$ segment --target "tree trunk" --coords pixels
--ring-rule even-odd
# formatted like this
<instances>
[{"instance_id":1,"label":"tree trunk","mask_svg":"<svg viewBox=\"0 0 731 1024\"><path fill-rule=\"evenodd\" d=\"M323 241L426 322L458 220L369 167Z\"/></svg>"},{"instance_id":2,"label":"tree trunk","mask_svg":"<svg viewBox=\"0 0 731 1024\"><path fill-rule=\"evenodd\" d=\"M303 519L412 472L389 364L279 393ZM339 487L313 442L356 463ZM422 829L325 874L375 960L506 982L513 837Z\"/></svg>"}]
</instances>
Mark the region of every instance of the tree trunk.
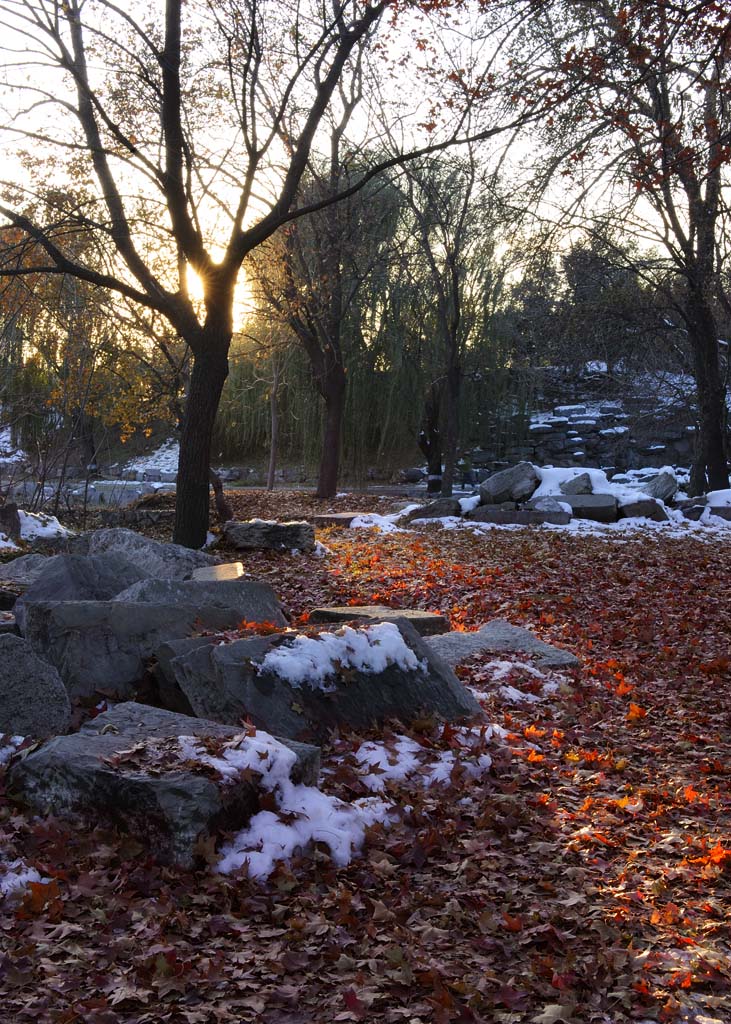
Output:
<instances>
[{"instance_id":1,"label":"tree trunk","mask_svg":"<svg viewBox=\"0 0 731 1024\"><path fill-rule=\"evenodd\" d=\"M320 386L325 405L325 419L323 441L316 497L329 498L336 496L338 479L343 414L345 405L346 377L344 369L340 363L336 363L328 368L326 375L321 381Z\"/></svg>"},{"instance_id":2,"label":"tree trunk","mask_svg":"<svg viewBox=\"0 0 731 1024\"><path fill-rule=\"evenodd\" d=\"M275 355L273 366L273 376L270 394L270 416L271 420L270 453L268 469L266 489L270 491L274 489L278 442L279 425L278 410L278 394L280 370L279 364Z\"/></svg>"},{"instance_id":3,"label":"tree trunk","mask_svg":"<svg viewBox=\"0 0 731 1024\"><path fill-rule=\"evenodd\" d=\"M442 481L442 449L441 436L439 427L441 402L441 382L433 382L426 397L422 425L418 440L419 447L427 461L427 494L433 495L441 493Z\"/></svg>"},{"instance_id":4,"label":"tree trunk","mask_svg":"<svg viewBox=\"0 0 731 1024\"><path fill-rule=\"evenodd\" d=\"M444 471L440 493L444 496L451 496L453 492L455 470L459 440L459 406L461 387L461 372L459 366L452 365L447 373L445 396L445 426Z\"/></svg>"},{"instance_id":5,"label":"tree trunk","mask_svg":"<svg viewBox=\"0 0 731 1024\"><path fill-rule=\"evenodd\" d=\"M230 338L224 335L206 340L207 348L194 358L181 433L175 521L173 542L195 549L202 548L206 541L209 517L209 481L212 434L221 394L228 372L227 352Z\"/></svg>"},{"instance_id":6,"label":"tree trunk","mask_svg":"<svg viewBox=\"0 0 731 1024\"><path fill-rule=\"evenodd\" d=\"M234 519L234 514L230 504L225 496L223 485L220 475L212 468L209 469L209 480L214 493L214 503L219 524L223 524Z\"/></svg>"},{"instance_id":7,"label":"tree trunk","mask_svg":"<svg viewBox=\"0 0 731 1024\"><path fill-rule=\"evenodd\" d=\"M728 489L729 485L725 435L726 431L726 414L725 391L719 360L718 333L714 315L708 305L700 299L690 301L689 338L693 350L694 368L698 400L699 434L691 480L691 489L700 493L706 490Z\"/></svg>"}]
</instances>

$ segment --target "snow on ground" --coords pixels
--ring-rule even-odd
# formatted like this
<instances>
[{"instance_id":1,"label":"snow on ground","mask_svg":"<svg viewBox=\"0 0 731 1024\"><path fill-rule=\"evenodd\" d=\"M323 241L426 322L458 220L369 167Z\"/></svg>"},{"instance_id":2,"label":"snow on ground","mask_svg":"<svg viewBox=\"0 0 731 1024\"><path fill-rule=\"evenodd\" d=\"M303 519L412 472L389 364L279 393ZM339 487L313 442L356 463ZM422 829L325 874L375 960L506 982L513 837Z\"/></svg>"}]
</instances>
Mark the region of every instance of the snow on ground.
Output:
<instances>
[{"instance_id":1,"label":"snow on ground","mask_svg":"<svg viewBox=\"0 0 731 1024\"><path fill-rule=\"evenodd\" d=\"M343 668L350 668L367 673L379 673L393 664L406 671L414 671L425 667L405 643L397 626L392 623L381 623L357 630L347 626L333 633L324 633L317 637L298 636L290 645L278 647L268 653L256 667L260 672L270 670L296 687L307 685L327 692L335 689L335 684L327 682Z\"/></svg>"},{"instance_id":2,"label":"snow on ground","mask_svg":"<svg viewBox=\"0 0 731 1024\"><path fill-rule=\"evenodd\" d=\"M0 897L5 898L19 897L23 894L30 883L41 883L45 881L36 869L27 865L20 858L10 862L0 861Z\"/></svg>"},{"instance_id":3,"label":"snow on ground","mask_svg":"<svg viewBox=\"0 0 731 1024\"><path fill-rule=\"evenodd\" d=\"M0 460L6 463L22 463L27 461L27 455L23 450L14 446L12 442L11 429L8 425L0 427Z\"/></svg>"},{"instance_id":4,"label":"snow on ground","mask_svg":"<svg viewBox=\"0 0 731 1024\"><path fill-rule=\"evenodd\" d=\"M178 467L179 451L179 442L173 439L168 439L153 453L141 456L128 462L124 467L124 471L149 472L157 471L162 472L176 472Z\"/></svg>"},{"instance_id":5,"label":"snow on ground","mask_svg":"<svg viewBox=\"0 0 731 1024\"><path fill-rule=\"evenodd\" d=\"M412 738L402 735L395 736L391 741L369 741L362 743L353 756L360 773L360 781L372 792L382 793L389 781L402 782L416 776L416 782L426 786L449 782L456 767L460 766L469 778L478 778L491 767L492 759L483 749L486 741L494 736L493 727L472 729L464 728L453 731L452 740L460 745L458 749L441 750L432 746L426 747Z\"/></svg>"}]
</instances>

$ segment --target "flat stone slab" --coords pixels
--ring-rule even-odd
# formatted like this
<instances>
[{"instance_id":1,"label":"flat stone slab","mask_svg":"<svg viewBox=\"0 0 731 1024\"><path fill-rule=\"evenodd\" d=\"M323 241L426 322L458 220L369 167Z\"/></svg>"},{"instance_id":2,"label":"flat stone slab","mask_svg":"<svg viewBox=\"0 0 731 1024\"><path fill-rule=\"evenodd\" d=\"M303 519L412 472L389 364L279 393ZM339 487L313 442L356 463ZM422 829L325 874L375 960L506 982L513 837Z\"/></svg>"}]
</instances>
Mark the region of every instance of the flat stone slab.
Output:
<instances>
[{"instance_id":1,"label":"flat stone slab","mask_svg":"<svg viewBox=\"0 0 731 1024\"><path fill-rule=\"evenodd\" d=\"M636 518L641 517L661 522L668 521L669 518L664 507L658 500L651 498L645 498L639 495L636 500L620 501L618 507L618 513L621 518Z\"/></svg>"},{"instance_id":2,"label":"flat stone slab","mask_svg":"<svg viewBox=\"0 0 731 1024\"><path fill-rule=\"evenodd\" d=\"M217 608L230 612L231 627L244 621L261 623L268 622L278 626L284 626L288 624L280 603L273 589L268 583L252 579L232 579L213 582L194 580L147 579L137 582L117 595L113 600L119 602L138 602L148 604L193 606L203 614L204 609Z\"/></svg>"},{"instance_id":3,"label":"flat stone slab","mask_svg":"<svg viewBox=\"0 0 731 1024\"><path fill-rule=\"evenodd\" d=\"M556 525L565 525L569 523L572 517L570 513L565 511L546 511L531 509L503 510L499 509L491 510L486 506L479 506L467 515L466 519L471 521L499 525L538 526L547 524Z\"/></svg>"},{"instance_id":4,"label":"flat stone slab","mask_svg":"<svg viewBox=\"0 0 731 1024\"><path fill-rule=\"evenodd\" d=\"M578 667L580 662L573 654L543 642L528 630L514 625L503 620L493 620L474 632L452 632L440 636L426 637L424 642L448 664L454 666L467 659L483 653L522 653L536 658L536 665L540 668L553 669Z\"/></svg>"},{"instance_id":5,"label":"flat stone slab","mask_svg":"<svg viewBox=\"0 0 731 1024\"><path fill-rule=\"evenodd\" d=\"M54 739L10 767L7 786L13 798L39 813L59 815L77 814L88 819L111 821L143 839L160 861L191 868L198 844L217 831L241 829L258 809L261 789L258 780L276 758L283 758L293 781L315 784L319 773L319 748L265 736L247 736L244 730L137 704L121 704L86 724L79 733Z\"/></svg>"},{"instance_id":6,"label":"flat stone slab","mask_svg":"<svg viewBox=\"0 0 731 1024\"><path fill-rule=\"evenodd\" d=\"M334 730L363 730L395 719L407 724L427 713L451 721L481 714L479 705L446 664L403 618L387 622L375 620L353 628L346 626L313 636L290 633L246 638L228 644L180 645L178 657L172 642L159 660L158 670L164 673L167 691L179 689L197 716L230 724L246 719L274 735L320 742Z\"/></svg>"},{"instance_id":7,"label":"flat stone slab","mask_svg":"<svg viewBox=\"0 0 731 1024\"><path fill-rule=\"evenodd\" d=\"M731 522L731 506L706 506L710 514Z\"/></svg>"},{"instance_id":8,"label":"flat stone slab","mask_svg":"<svg viewBox=\"0 0 731 1024\"><path fill-rule=\"evenodd\" d=\"M223 530L226 541L238 550L271 550L282 551L289 550L312 551L315 546L314 526L306 522L279 522L254 519L246 522L231 520L224 525Z\"/></svg>"},{"instance_id":9,"label":"flat stone slab","mask_svg":"<svg viewBox=\"0 0 731 1024\"><path fill-rule=\"evenodd\" d=\"M563 494L561 498L562 503L571 505L575 517L601 522L616 522L618 515L618 505L616 497L611 494Z\"/></svg>"},{"instance_id":10,"label":"flat stone slab","mask_svg":"<svg viewBox=\"0 0 731 1024\"><path fill-rule=\"evenodd\" d=\"M361 512L339 512L337 513L324 513L318 514L313 517L313 522L316 527L324 528L327 527L336 527L349 528L354 519L364 514Z\"/></svg>"},{"instance_id":11,"label":"flat stone slab","mask_svg":"<svg viewBox=\"0 0 731 1024\"><path fill-rule=\"evenodd\" d=\"M245 575L244 567L242 562L238 561L224 564L201 567L193 570L190 578L194 581L213 583L239 579Z\"/></svg>"},{"instance_id":12,"label":"flat stone slab","mask_svg":"<svg viewBox=\"0 0 731 1024\"><path fill-rule=\"evenodd\" d=\"M332 606L317 608L310 613L309 621L317 623L350 621L356 619L376 619L389 621L395 618L402 618L409 622L422 637L449 632L450 624L448 618L440 614L421 610L393 609L386 606L376 605L374 606Z\"/></svg>"}]
</instances>

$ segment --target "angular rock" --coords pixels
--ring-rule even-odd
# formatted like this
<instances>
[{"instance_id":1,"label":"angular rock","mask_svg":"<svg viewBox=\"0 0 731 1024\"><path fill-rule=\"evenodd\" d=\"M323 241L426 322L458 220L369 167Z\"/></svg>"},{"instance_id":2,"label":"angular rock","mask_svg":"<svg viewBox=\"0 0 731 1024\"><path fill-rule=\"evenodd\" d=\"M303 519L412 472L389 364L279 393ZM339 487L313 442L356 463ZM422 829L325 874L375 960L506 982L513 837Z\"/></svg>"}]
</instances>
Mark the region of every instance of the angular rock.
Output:
<instances>
[{"instance_id":1,"label":"angular rock","mask_svg":"<svg viewBox=\"0 0 731 1024\"><path fill-rule=\"evenodd\" d=\"M469 658L482 653L523 653L536 658L536 665L540 668L553 669L578 667L579 660L571 653L552 646L540 640L528 630L514 625L503 620L493 620L474 632L452 632L440 636L428 637L424 642L448 664L454 666Z\"/></svg>"},{"instance_id":2,"label":"angular rock","mask_svg":"<svg viewBox=\"0 0 731 1024\"><path fill-rule=\"evenodd\" d=\"M504 525L534 526L547 524L556 525L566 525L571 519L571 514L565 510L545 511L528 508L513 510L502 510L488 511L486 506L481 506L469 517L474 521Z\"/></svg>"},{"instance_id":3,"label":"angular rock","mask_svg":"<svg viewBox=\"0 0 731 1024\"><path fill-rule=\"evenodd\" d=\"M450 626L448 618L440 614L421 610L405 609L394 609L380 605L372 606L333 606L317 608L310 613L309 621L314 623L343 622L359 619L376 619L389 622L397 618L406 619L421 636L440 634L448 631Z\"/></svg>"},{"instance_id":4,"label":"angular rock","mask_svg":"<svg viewBox=\"0 0 731 1024\"><path fill-rule=\"evenodd\" d=\"M162 578L185 579L197 568L217 564L218 560L214 556L175 544L156 541L128 529L118 527L92 531L81 535L70 542L69 547L72 553L95 555L111 553L122 555L146 576Z\"/></svg>"},{"instance_id":5,"label":"angular rock","mask_svg":"<svg viewBox=\"0 0 731 1024\"><path fill-rule=\"evenodd\" d=\"M399 474L400 482L414 484L419 483L426 475L425 471L419 467L412 467L410 468L400 470Z\"/></svg>"},{"instance_id":6,"label":"angular rock","mask_svg":"<svg viewBox=\"0 0 731 1024\"><path fill-rule=\"evenodd\" d=\"M479 705L442 660L425 643L411 625L401 618L388 622L375 622L352 631L348 626L336 633L345 641L364 643L363 636L395 642L408 660L390 663L376 672L363 670L347 665L345 654L333 659L324 684L304 681L296 675L308 658L307 644L322 644L321 640L280 635L245 639L226 644L183 650L179 656L167 660L168 686L178 686L197 715L230 724L248 718L255 726L273 734L298 739L324 739L333 729L366 729L394 718L407 723L428 713L449 720L480 714ZM373 646L376 658L380 643ZM275 657L265 664L268 655Z\"/></svg>"},{"instance_id":7,"label":"angular rock","mask_svg":"<svg viewBox=\"0 0 731 1024\"><path fill-rule=\"evenodd\" d=\"M668 502L672 500L678 489L678 483L674 474L666 471L663 471L650 481L642 485L642 492L650 497L656 498L664 502Z\"/></svg>"},{"instance_id":8,"label":"angular rock","mask_svg":"<svg viewBox=\"0 0 731 1024\"><path fill-rule=\"evenodd\" d=\"M464 517L466 520L481 521L491 521L489 517L493 512L510 511L515 511L517 508L517 502L503 502L492 504L482 504L467 512Z\"/></svg>"},{"instance_id":9,"label":"angular rock","mask_svg":"<svg viewBox=\"0 0 731 1024\"><path fill-rule=\"evenodd\" d=\"M588 473L581 473L561 483L559 486L561 493L567 495L572 494L577 495L588 494L592 493L593 488L591 478Z\"/></svg>"},{"instance_id":10,"label":"angular rock","mask_svg":"<svg viewBox=\"0 0 731 1024\"><path fill-rule=\"evenodd\" d=\"M238 579L246 575L244 569L242 561L225 563L197 568L191 574L190 579L195 581L211 583Z\"/></svg>"},{"instance_id":11,"label":"angular rock","mask_svg":"<svg viewBox=\"0 0 731 1024\"><path fill-rule=\"evenodd\" d=\"M217 630L232 628L240 621L236 612L214 606L198 607L190 605L110 601L78 601L74 602L35 602L26 607L25 634L34 651L45 660L57 668L71 697L88 697L99 691L121 698L132 695L145 674L147 660L164 641L185 637L202 628Z\"/></svg>"},{"instance_id":12,"label":"angular rock","mask_svg":"<svg viewBox=\"0 0 731 1024\"><path fill-rule=\"evenodd\" d=\"M532 463L522 462L517 465L508 469L496 473L480 484L480 496L481 504L494 504L506 501L514 501L518 502L529 499L539 485L540 479Z\"/></svg>"},{"instance_id":13,"label":"angular rock","mask_svg":"<svg viewBox=\"0 0 731 1024\"><path fill-rule=\"evenodd\" d=\"M415 519L421 519L436 518L460 516L462 511L459 499L452 497L441 497L433 501L412 511L402 518L402 523L408 523Z\"/></svg>"},{"instance_id":14,"label":"angular rock","mask_svg":"<svg viewBox=\"0 0 731 1024\"><path fill-rule=\"evenodd\" d=\"M243 730L136 704L121 704L85 725L78 734L56 738L15 764L9 772L9 788L14 798L39 813L61 815L76 814L93 821L108 820L144 840L160 860L188 868L194 864L198 844L219 830L241 829L260 806L256 772L235 773L227 780L213 768L191 758L189 742L180 747L179 736L203 739L216 756L221 756L223 744L242 736ZM290 778L310 784L316 783L319 767L319 749L285 740L279 750L291 763ZM252 760L265 766L270 762L257 758L263 737L241 737L240 750L253 749Z\"/></svg>"},{"instance_id":15,"label":"angular rock","mask_svg":"<svg viewBox=\"0 0 731 1024\"><path fill-rule=\"evenodd\" d=\"M568 512L568 506L566 502L562 503L560 498L551 496L545 496L531 500L525 503L524 508L532 509L543 512Z\"/></svg>"},{"instance_id":16,"label":"angular rock","mask_svg":"<svg viewBox=\"0 0 731 1024\"><path fill-rule=\"evenodd\" d=\"M668 521L669 518L663 505L655 499L651 498L643 498L640 494L636 500L620 500L618 504L618 513L620 518L630 518L641 517L660 522Z\"/></svg>"},{"instance_id":17,"label":"angular rock","mask_svg":"<svg viewBox=\"0 0 731 1024\"><path fill-rule=\"evenodd\" d=\"M702 504L687 504L682 509L682 516L690 521L699 521L702 517L706 510L707 506Z\"/></svg>"},{"instance_id":18,"label":"angular rock","mask_svg":"<svg viewBox=\"0 0 731 1024\"><path fill-rule=\"evenodd\" d=\"M71 707L68 694L56 669L39 658L26 641L15 635L0 635L0 734L22 735L26 737L43 738L65 732L69 728L71 717Z\"/></svg>"},{"instance_id":19,"label":"angular rock","mask_svg":"<svg viewBox=\"0 0 731 1024\"><path fill-rule=\"evenodd\" d=\"M287 620L273 588L267 583L249 579L232 579L219 582L208 582L197 580L146 579L135 583L113 599L119 602L133 602L169 606L192 606L199 610L210 608L226 609L232 613L233 626L244 620L251 622L269 622L279 626L287 626Z\"/></svg>"},{"instance_id":20,"label":"angular rock","mask_svg":"<svg viewBox=\"0 0 731 1024\"><path fill-rule=\"evenodd\" d=\"M15 606L15 614L20 630L24 631L26 607L32 603L54 601L109 600L144 577L144 573L124 557L113 552L105 555L89 556L74 554L61 554L47 559L43 572L28 589Z\"/></svg>"},{"instance_id":21,"label":"angular rock","mask_svg":"<svg viewBox=\"0 0 731 1024\"><path fill-rule=\"evenodd\" d=\"M727 521L731 521L731 506L715 506L709 505L707 507L710 514L723 519Z\"/></svg>"},{"instance_id":22,"label":"angular rock","mask_svg":"<svg viewBox=\"0 0 731 1024\"><path fill-rule=\"evenodd\" d=\"M232 520L226 523L223 528L225 540L238 550L291 550L312 551L315 546L314 527L306 522L286 522L282 523L257 519L244 522Z\"/></svg>"},{"instance_id":23,"label":"angular rock","mask_svg":"<svg viewBox=\"0 0 731 1024\"><path fill-rule=\"evenodd\" d=\"M617 500L613 494L591 494L573 495L569 494L562 497L562 501L571 505L575 517L587 519L599 522L615 522L617 518Z\"/></svg>"},{"instance_id":24,"label":"angular rock","mask_svg":"<svg viewBox=\"0 0 731 1024\"><path fill-rule=\"evenodd\" d=\"M57 556L50 556L35 553L18 557L8 562L0 563L0 581L12 583L22 587L29 586L38 579Z\"/></svg>"}]
</instances>

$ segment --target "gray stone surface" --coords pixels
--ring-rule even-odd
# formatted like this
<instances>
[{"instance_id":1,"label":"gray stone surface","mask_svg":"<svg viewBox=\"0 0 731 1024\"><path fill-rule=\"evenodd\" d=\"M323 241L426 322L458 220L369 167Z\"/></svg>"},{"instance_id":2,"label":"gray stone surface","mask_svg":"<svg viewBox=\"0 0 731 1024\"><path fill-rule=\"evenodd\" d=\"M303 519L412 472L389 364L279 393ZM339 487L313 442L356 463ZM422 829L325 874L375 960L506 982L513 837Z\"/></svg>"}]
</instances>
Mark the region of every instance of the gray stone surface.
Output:
<instances>
[{"instance_id":1,"label":"gray stone surface","mask_svg":"<svg viewBox=\"0 0 731 1024\"><path fill-rule=\"evenodd\" d=\"M667 502L672 500L678 488L677 480L673 473L666 472L661 472L653 479L641 487L645 495Z\"/></svg>"},{"instance_id":2,"label":"gray stone surface","mask_svg":"<svg viewBox=\"0 0 731 1024\"><path fill-rule=\"evenodd\" d=\"M554 512L565 513L567 510L567 502L561 502L560 498L552 496L545 496L536 499L532 499L525 503L525 508L532 509L543 512Z\"/></svg>"},{"instance_id":3,"label":"gray stone surface","mask_svg":"<svg viewBox=\"0 0 731 1024\"><path fill-rule=\"evenodd\" d=\"M711 506L707 506L710 514L731 522L731 506Z\"/></svg>"},{"instance_id":4,"label":"gray stone surface","mask_svg":"<svg viewBox=\"0 0 731 1024\"><path fill-rule=\"evenodd\" d=\"M638 498L634 500L620 500L618 504L618 513L621 518L630 518L643 517L659 522L668 521L668 516L666 510L660 502L652 498L645 498L638 494Z\"/></svg>"},{"instance_id":5,"label":"gray stone surface","mask_svg":"<svg viewBox=\"0 0 731 1024\"><path fill-rule=\"evenodd\" d=\"M88 723L79 733L54 739L11 767L8 784L13 797L39 813L78 814L88 819L112 821L141 838L160 860L189 868L195 861L197 844L219 830L233 830L243 827L260 806L256 776L248 773L226 783L212 771L200 768L181 757L176 738L182 735L224 741L240 736L243 730L135 704L122 704ZM319 767L319 749L282 740L298 757L291 774L293 780L316 783Z\"/></svg>"},{"instance_id":6,"label":"gray stone surface","mask_svg":"<svg viewBox=\"0 0 731 1024\"><path fill-rule=\"evenodd\" d=\"M360 618L374 619L391 621L396 618L406 619L422 637L447 632L450 624L446 616L437 613L420 610L406 609L394 609L381 605L373 606L333 606L317 608L310 613L310 621L315 623L342 622Z\"/></svg>"},{"instance_id":7,"label":"gray stone surface","mask_svg":"<svg viewBox=\"0 0 731 1024\"><path fill-rule=\"evenodd\" d=\"M245 522L232 520L226 523L223 528L226 541L239 550L291 550L312 551L315 545L314 527L306 522L276 522L255 519Z\"/></svg>"},{"instance_id":8,"label":"gray stone surface","mask_svg":"<svg viewBox=\"0 0 731 1024\"><path fill-rule=\"evenodd\" d=\"M0 506L0 532L14 542L19 542L21 535L21 526L18 507L16 503L12 502L6 502Z\"/></svg>"},{"instance_id":9,"label":"gray stone surface","mask_svg":"<svg viewBox=\"0 0 731 1024\"><path fill-rule=\"evenodd\" d=\"M196 568L217 564L218 559L211 555L174 544L156 541L128 529L118 527L92 531L81 535L70 542L69 547L72 553L91 555L111 553L122 555L139 569L144 576L178 579L187 579Z\"/></svg>"},{"instance_id":10,"label":"gray stone surface","mask_svg":"<svg viewBox=\"0 0 731 1024\"><path fill-rule=\"evenodd\" d=\"M13 635L0 635L0 733L38 738L64 733L70 725L71 707L68 694L56 669L38 658L25 640Z\"/></svg>"},{"instance_id":11,"label":"gray stone surface","mask_svg":"<svg viewBox=\"0 0 731 1024\"><path fill-rule=\"evenodd\" d=\"M702 504L687 504L682 509L682 513L685 518L691 521L699 521L706 510L707 506Z\"/></svg>"},{"instance_id":12,"label":"gray stone surface","mask_svg":"<svg viewBox=\"0 0 731 1024\"><path fill-rule=\"evenodd\" d=\"M425 642L407 621L399 619L394 621L406 643L419 660L421 666L411 671L392 664L380 672L369 673L348 669L332 677L332 689L328 692L305 685L294 685L272 670L256 670L267 654L280 644L291 645L293 638L257 637L226 644L184 650L166 662L167 684L180 689L198 716L228 723L249 719L257 727L277 735L306 740L322 740L334 729L366 729L396 718L406 724L426 713L450 720L480 714L479 705L456 677L451 669Z\"/></svg>"},{"instance_id":13,"label":"gray stone surface","mask_svg":"<svg viewBox=\"0 0 731 1024\"><path fill-rule=\"evenodd\" d=\"M411 511L399 521L403 523L408 523L415 519L441 518L451 516L460 516L462 511L459 499L452 497L441 497L429 503Z\"/></svg>"},{"instance_id":14,"label":"gray stone surface","mask_svg":"<svg viewBox=\"0 0 731 1024\"><path fill-rule=\"evenodd\" d=\"M114 600L120 602L141 602L146 604L192 606L198 609L211 608L226 609L232 613L232 626L244 620L254 622L269 622L284 627L288 623L276 594L269 584L255 580L233 579L217 582L208 582L197 580L184 581L164 579L147 579L139 581L117 595Z\"/></svg>"},{"instance_id":15,"label":"gray stone surface","mask_svg":"<svg viewBox=\"0 0 731 1024\"><path fill-rule=\"evenodd\" d=\"M481 654L519 653L529 655L536 658L536 665L540 668L553 669L578 667L579 661L573 654L543 642L528 630L514 625L503 620L493 620L474 632L454 632L438 636L425 638L424 642L448 664L454 666L471 657Z\"/></svg>"},{"instance_id":16,"label":"gray stone surface","mask_svg":"<svg viewBox=\"0 0 731 1024\"><path fill-rule=\"evenodd\" d=\"M15 558L11 561L0 564L0 581L5 581L25 587L29 586L34 582L46 571L47 567L59 557L34 553Z\"/></svg>"},{"instance_id":17,"label":"gray stone surface","mask_svg":"<svg viewBox=\"0 0 731 1024\"><path fill-rule=\"evenodd\" d=\"M540 480L532 463L522 462L517 465L496 473L480 484L480 498L482 504L493 504L508 501L521 501L529 499L538 486Z\"/></svg>"},{"instance_id":18,"label":"gray stone surface","mask_svg":"<svg viewBox=\"0 0 731 1024\"><path fill-rule=\"evenodd\" d=\"M562 500L571 505L575 517L593 520L600 522L615 522L618 516L617 507L617 501L614 495L608 494L583 494L581 495L563 495Z\"/></svg>"},{"instance_id":19,"label":"gray stone surface","mask_svg":"<svg viewBox=\"0 0 731 1024\"><path fill-rule=\"evenodd\" d=\"M110 552L104 555L88 556L76 554L61 554L48 559L44 570L15 606L15 614L20 630L24 631L26 607L32 603L52 601L108 600L138 581L145 575L142 571L121 555Z\"/></svg>"},{"instance_id":20,"label":"gray stone surface","mask_svg":"<svg viewBox=\"0 0 731 1024\"><path fill-rule=\"evenodd\" d=\"M222 563L223 564L201 567L193 570L190 578L195 581L211 583L238 579L246 575L241 561Z\"/></svg>"},{"instance_id":21,"label":"gray stone surface","mask_svg":"<svg viewBox=\"0 0 731 1024\"><path fill-rule=\"evenodd\" d=\"M219 630L234 627L238 621L236 613L222 608L102 601L32 603L27 606L25 627L27 640L38 655L56 667L71 697L91 696L98 690L116 697L131 697L145 673L147 659L167 640L186 637L201 628Z\"/></svg>"},{"instance_id":22,"label":"gray stone surface","mask_svg":"<svg viewBox=\"0 0 731 1024\"><path fill-rule=\"evenodd\" d=\"M559 488L562 494L566 495L573 494L588 494L592 493L592 482L589 473L582 473L560 484Z\"/></svg>"},{"instance_id":23,"label":"gray stone surface","mask_svg":"<svg viewBox=\"0 0 731 1024\"><path fill-rule=\"evenodd\" d=\"M543 524L564 525L571 521L571 514L563 510L553 511L546 511L527 508L513 510L490 510L482 506L472 511L469 517L471 520L499 525L538 526Z\"/></svg>"}]
</instances>

